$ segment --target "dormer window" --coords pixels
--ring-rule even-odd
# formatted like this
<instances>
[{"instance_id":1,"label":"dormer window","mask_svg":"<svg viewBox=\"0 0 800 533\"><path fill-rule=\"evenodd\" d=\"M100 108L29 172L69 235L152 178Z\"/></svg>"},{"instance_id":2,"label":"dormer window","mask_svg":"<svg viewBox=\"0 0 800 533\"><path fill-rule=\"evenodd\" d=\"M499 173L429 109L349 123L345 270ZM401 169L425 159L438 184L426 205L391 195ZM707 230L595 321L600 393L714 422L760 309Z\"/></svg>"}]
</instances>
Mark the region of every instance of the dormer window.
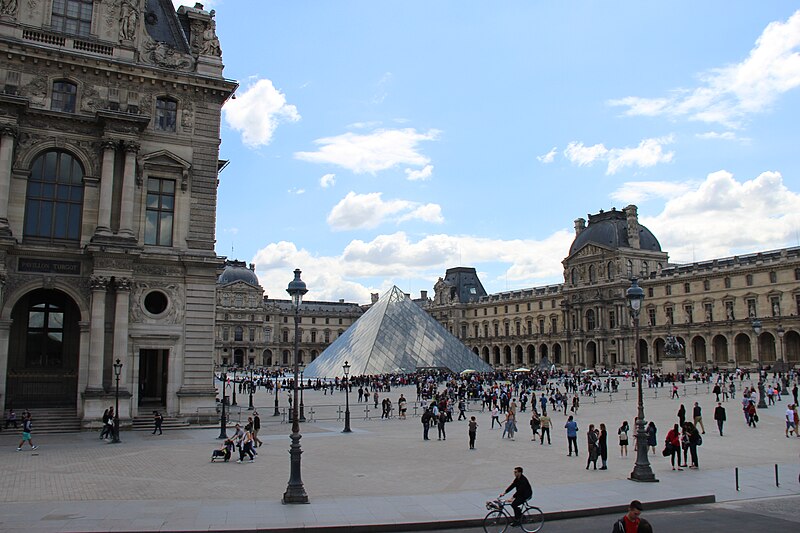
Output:
<instances>
[{"instance_id":1,"label":"dormer window","mask_svg":"<svg viewBox=\"0 0 800 533\"><path fill-rule=\"evenodd\" d=\"M77 86L69 81L61 80L53 83L51 102L51 109L55 111L59 111L71 113L75 112L76 108Z\"/></svg>"},{"instance_id":2,"label":"dormer window","mask_svg":"<svg viewBox=\"0 0 800 533\"><path fill-rule=\"evenodd\" d=\"M56 31L73 35L86 36L90 36L94 0L53 0L52 14L51 19L51 27Z\"/></svg>"},{"instance_id":3,"label":"dormer window","mask_svg":"<svg viewBox=\"0 0 800 533\"><path fill-rule=\"evenodd\" d=\"M168 98L158 98L156 101L155 128L157 131L172 132L176 132L177 112L177 102Z\"/></svg>"}]
</instances>

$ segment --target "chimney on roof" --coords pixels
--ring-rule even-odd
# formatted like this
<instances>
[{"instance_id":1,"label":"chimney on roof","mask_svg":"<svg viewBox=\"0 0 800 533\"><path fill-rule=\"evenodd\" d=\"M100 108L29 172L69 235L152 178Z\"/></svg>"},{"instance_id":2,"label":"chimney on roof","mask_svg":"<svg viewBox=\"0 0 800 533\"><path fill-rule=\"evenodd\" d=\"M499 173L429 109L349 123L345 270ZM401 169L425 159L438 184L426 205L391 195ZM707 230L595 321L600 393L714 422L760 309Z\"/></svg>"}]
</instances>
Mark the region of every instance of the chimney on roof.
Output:
<instances>
[{"instance_id":1,"label":"chimney on roof","mask_svg":"<svg viewBox=\"0 0 800 533\"><path fill-rule=\"evenodd\" d=\"M585 223L585 219L581 218L575 219L574 224L574 225L576 237L581 234L581 233L585 228L586 227Z\"/></svg>"},{"instance_id":2,"label":"chimney on roof","mask_svg":"<svg viewBox=\"0 0 800 533\"><path fill-rule=\"evenodd\" d=\"M420 296L422 300L427 300L427 291L425 290L421 290L420 292Z\"/></svg>"},{"instance_id":3,"label":"chimney on roof","mask_svg":"<svg viewBox=\"0 0 800 533\"><path fill-rule=\"evenodd\" d=\"M628 243L631 248L640 249L640 240L639 236L640 232L640 227L638 221L638 207L632 204L623 209L626 216L627 224Z\"/></svg>"},{"instance_id":4,"label":"chimney on roof","mask_svg":"<svg viewBox=\"0 0 800 533\"><path fill-rule=\"evenodd\" d=\"M339 299L339 303L344 303L344 299Z\"/></svg>"}]
</instances>

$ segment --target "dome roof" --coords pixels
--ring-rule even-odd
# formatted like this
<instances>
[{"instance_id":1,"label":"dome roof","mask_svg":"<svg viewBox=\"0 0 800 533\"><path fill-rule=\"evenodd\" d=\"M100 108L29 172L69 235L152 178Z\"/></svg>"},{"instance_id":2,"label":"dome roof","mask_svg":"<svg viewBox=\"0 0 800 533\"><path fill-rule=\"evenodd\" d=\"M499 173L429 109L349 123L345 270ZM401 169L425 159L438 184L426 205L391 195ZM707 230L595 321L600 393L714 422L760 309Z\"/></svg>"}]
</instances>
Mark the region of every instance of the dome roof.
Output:
<instances>
[{"instance_id":1,"label":"dome roof","mask_svg":"<svg viewBox=\"0 0 800 533\"><path fill-rule=\"evenodd\" d=\"M255 286L259 286L259 281L254 271L247 267L246 263L242 261L226 261L224 270L217 280L218 284L226 284L238 281L242 281Z\"/></svg>"},{"instance_id":2,"label":"dome roof","mask_svg":"<svg viewBox=\"0 0 800 533\"><path fill-rule=\"evenodd\" d=\"M626 213L612 208L612 211L605 212L601 211L598 215L589 215L589 225L577 235L569 249L570 256L588 243L593 243L611 248L630 247L628 239L628 225ZM639 232L640 250L661 252L660 244L652 232L643 225L639 224Z\"/></svg>"}]
</instances>

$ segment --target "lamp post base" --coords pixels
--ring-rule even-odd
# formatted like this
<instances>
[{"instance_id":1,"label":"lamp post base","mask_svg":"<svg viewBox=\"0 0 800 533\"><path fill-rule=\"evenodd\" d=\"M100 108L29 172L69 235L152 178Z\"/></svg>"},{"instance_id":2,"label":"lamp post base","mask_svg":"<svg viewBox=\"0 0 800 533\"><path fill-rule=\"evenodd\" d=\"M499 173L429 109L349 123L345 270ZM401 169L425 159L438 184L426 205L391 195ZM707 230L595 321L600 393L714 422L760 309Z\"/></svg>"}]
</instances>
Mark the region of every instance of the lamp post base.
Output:
<instances>
[{"instance_id":1,"label":"lamp post base","mask_svg":"<svg viewBox=\"0 0 800 533\"><path fill-rule=\"evenodd\" d=\"M350 427L350 414L349 410L345 412L345 424L344 428L342 432L344 433L348 433L352 432L351 428Z\"/></svg>"},{"instance_id":2,"label":"lamp post base","mask_svg":"<svg viewBox=\"0 0 800 533\"><path fill-rule=\"evenodd\" d=\"M282 501L283 504L305 504L309 503L309 499L304 487L301 477L301 456L302 452L300 444L301 435L294 431L290 436L291 443L290 448L290 479L286 491L283 496ZM297 425L298 420L296 418L293 425Z\"/></svg>"},{"instance_id":3,"label":"lamp post base","mask_svg":"<svg viewBox=\"0 0 800 533\"><path fill-rule=\"evenodd\" d=\"M640 468L638 464L631 473L628 479L632 481L641 482L659 482L649 465Z\"/></svg>"}]
</instances>

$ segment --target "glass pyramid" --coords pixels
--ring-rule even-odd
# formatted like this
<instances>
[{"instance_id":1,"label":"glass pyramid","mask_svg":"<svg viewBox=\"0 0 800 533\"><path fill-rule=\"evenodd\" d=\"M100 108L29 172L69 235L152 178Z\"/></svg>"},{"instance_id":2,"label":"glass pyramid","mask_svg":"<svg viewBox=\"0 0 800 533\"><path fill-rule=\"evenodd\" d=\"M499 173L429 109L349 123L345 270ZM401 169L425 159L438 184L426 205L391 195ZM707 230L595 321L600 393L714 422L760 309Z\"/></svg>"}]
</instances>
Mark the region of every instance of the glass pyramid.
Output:
<instances>
[{"instance_id":1,"label":"glass pyramid","mask_svg":"<svg viewBox=\"0 0 800 533\"><path fill-rule=\"evenodd\" d=\"M304 373L306 377L331 378L343 375L343 366L346 360L351 365L350 376L390 373L411 373L422 369L437 368L459 373L469 369L480 372L492 371L491 367L483 361L395 286L384 295L337 339L314 361L307 366Z\"/></svg>"}]
</instances>

